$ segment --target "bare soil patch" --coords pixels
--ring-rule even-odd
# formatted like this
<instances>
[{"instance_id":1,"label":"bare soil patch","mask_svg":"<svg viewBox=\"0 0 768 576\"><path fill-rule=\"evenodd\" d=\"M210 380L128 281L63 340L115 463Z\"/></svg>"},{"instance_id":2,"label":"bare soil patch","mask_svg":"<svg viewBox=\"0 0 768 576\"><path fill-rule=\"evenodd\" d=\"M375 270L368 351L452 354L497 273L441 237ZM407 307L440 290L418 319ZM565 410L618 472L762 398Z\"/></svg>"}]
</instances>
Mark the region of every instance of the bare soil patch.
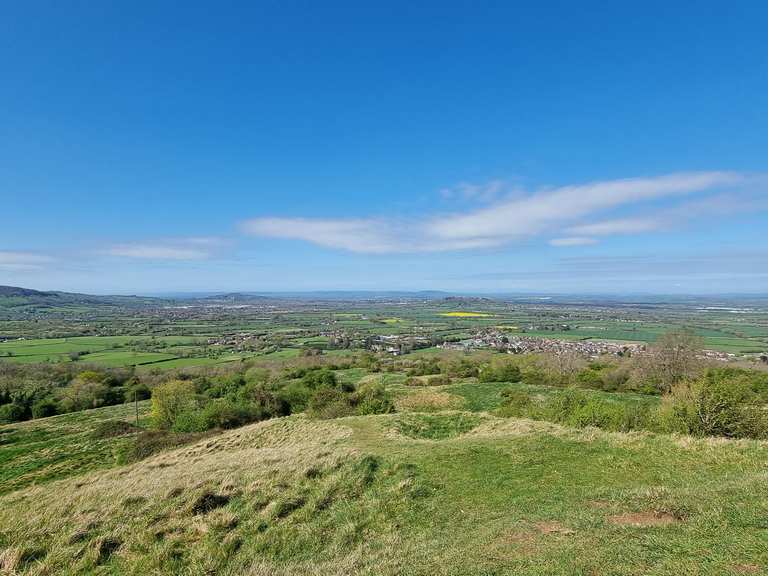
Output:
<instances>
[{"instance_id":1,"label":"bare soil patch","mask_svg":"<svg viewBox=\"0 0 768 576\"><path fill-rule=\"evenodd\" d=\"M574 534L575 531L565 526L561 523L557 521L544 521L536 524L535 527L541 534L546 535L556 534L569 535Z\"/></svg>"},{"instance_id":2,"label":"bare soil patch","mask_svg":"<svg viewBox=\"0 0 768 576\"><path fill-rule=\"evenodd\" d=\"M680 522L677 518L671 514L663 512L658 512L650 511L648 512L625 513L619 515L609 516L608 521L612 524L622 526L647 527L659 527L666 526Z\"/></svg>"},{"instance_id":3,"label":"bare soil patch","mask_svg":"<svg viewBox=\"0 0 768 576\"><path fill-rule=\"evenodd\" d=\"M734 571L739 574L755 574L762 573L763 568L756 564L738 564L734 566Z\"/></svg>"}]
</instances>

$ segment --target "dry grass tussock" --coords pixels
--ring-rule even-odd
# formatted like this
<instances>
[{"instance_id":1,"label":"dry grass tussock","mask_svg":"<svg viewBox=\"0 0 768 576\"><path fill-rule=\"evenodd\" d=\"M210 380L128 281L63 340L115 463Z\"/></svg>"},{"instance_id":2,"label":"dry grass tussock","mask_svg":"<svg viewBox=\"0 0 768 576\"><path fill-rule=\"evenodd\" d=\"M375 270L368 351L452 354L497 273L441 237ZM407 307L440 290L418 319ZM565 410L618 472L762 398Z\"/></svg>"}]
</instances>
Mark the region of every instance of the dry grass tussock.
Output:
<instances>
[{"instance_id":1,"label":"dry grass tussock","mask_svg":"<svg viewBox=\"0 0 768 576\"><path fill-rule=\"evenodd\" d=\"M234 535L241 518L247 518L256 533L271 520L285 518L307 504L319 509L331 504L343 481L343 467L362 458L350 447L339 444L352 433L348 427L328 421L313 421L300 416L262 422L147 459L136 464L17 491L0 498L0 574L86 574L113 560L132 568L124 573L174 573L174 555L200 550L184 560L184 566L195 566L203 572L223 562L222 555L234 554L243 544L242 537Z\"/></svg>"},{"instance_id":2,"label":"dry grass tussock","mask_svg":"<svg viewBox=\"0 0 768 576\"><path fill-rule=\"evenodd\" d=\"M469 438L488 438L504 436L518 436L534 434L543 432L554 433L561 431L562 426L550 422L518 418L501 418L489 417L478 426L466 434L465 436Z\"/></svg>"},{"instance_id":3,"label":"dry grass tussock","mask_svg":"<svg viewBox=\"0 0 768 576\"><path fill-rule=\"evenodd\" d=\"M402 412L433 412L447 410L454 410L461 409L465 402L461 396L433 390L417 390L396 398L395 403L397 411Z\"/></svg>"}]
</instances>

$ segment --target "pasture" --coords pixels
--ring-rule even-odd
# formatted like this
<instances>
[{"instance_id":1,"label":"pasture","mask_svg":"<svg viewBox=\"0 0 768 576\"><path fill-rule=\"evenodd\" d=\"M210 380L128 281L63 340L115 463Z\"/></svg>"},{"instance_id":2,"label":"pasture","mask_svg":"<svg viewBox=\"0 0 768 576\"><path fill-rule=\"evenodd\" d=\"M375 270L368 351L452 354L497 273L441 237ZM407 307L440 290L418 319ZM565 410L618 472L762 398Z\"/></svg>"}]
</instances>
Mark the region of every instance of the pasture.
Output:
<instances>
[{"instance_id":1,"label":"pasture","mask_svg":"<svg viewBox=\"0 0 768 576\"><path fill-rule=\"evenodd\" d=\"M764 527L768 494L765 479L766 444L752 441L712 441L639 433L624 434L570 429L545 422L498 418L486 412L452 412L406 413L315 422L300 415L250 425L128 465L118 466L107 457L109 445L99 447L102 464L90 464L75 447L68 465L42 462L36 473L42 482L32 485L35 472L10 479L14 484L0 500L0 545L3 561L18 574L175 574L179 573L371 575L494 574L504 575L643 574L760 574L768 563L768 539ZM95 415L82 413L69 420L50 419L47 435L60 425L75 446L91 447L86 434ZM59 472L46 475L46 464Z\"/></svg>"}]
</instances>

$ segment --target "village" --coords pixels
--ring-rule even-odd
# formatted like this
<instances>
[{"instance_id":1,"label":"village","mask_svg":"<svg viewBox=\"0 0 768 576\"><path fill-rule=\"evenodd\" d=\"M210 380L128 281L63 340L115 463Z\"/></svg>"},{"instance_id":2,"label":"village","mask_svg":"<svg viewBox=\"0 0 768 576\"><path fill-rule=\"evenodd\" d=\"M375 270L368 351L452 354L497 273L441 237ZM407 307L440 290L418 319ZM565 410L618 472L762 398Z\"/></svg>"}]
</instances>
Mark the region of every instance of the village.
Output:
<instances>
[{"instance_id":1,"label":"village","mask_svg":"<svg viewBox=\"0 0 768 576\"><path fill-rule=\"evenodd\" d=\"M473 337L455 342L444 342L439 348L450 350L471 350L490 349L511 354L539 353L564 354L576 354L584 357L595 358L605 355L628 356L645 350L646 344L622 343L589 339L585 340L573 340L555 339L527 336L512 336L496 330L482 330Z\"/></svg>"}]
</instances>

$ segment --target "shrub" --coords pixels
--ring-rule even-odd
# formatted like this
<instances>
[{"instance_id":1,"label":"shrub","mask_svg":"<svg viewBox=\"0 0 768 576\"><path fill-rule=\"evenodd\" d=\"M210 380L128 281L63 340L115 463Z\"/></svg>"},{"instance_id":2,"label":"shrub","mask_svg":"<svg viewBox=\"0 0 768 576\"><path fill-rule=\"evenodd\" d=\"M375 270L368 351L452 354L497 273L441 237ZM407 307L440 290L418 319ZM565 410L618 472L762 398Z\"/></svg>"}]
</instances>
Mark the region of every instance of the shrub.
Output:
<instances>
[{"instance_id":1,"label":"shrub","mask_svg":"<svg viewBox=\"0 0 768 576\"><path fill-rule=\"evenodd\" d=\"M252 407L248 405L237 404L227 399L220 399L210 403L202 410L202 416L205 429L212 429L214 428L227 429L235 428L259 419L259 413Z\"/></svg>"},{"instance_id":2,"label":"shrub","mask_svg":"<svg viewBox=\"0 0 768 576\"><path fill-rule=\"evenodd\" d=\"M537 366L531 366L526 368L522 371L522 375L521 381L527 385L536 386L543 386L548 384L549 379L545 371Z\"/></svg>"},{"instance_id":3,"label":"shrub","mask_svg":"<svg viewBox=\"0 0 768 576\"><path fill-rule=\"evenodd\" d=\"M654 382L662 392L670 391L672 386L683 381L697 371L698 360L696 356L702 345L702 339L689 329L678 329L667 333L659 337L655 343L650 347L648 356L645 363L645 370L649 380Z\"/></svg>"},{"instance_id":4,"label":"shrub","mask_svg":"<svg viewBox=\"0 0 768 576\"><path fill-rule=\"evenodd\" d=\"M195 388L197 392L202 392L207 396L211 398L220 398L229 395L236 394L241 387L245 385L245 380L242 374L231 374L219 376L213 379L206 389L205 383L197 379Z\"/></svg>"},{"instance_id":5,"label":"shrub","mask_svg":"<svg viewBox=\"0 0 768 576\"><path fill-rule=\"evenodd\" d=\"M518 366L507 362L496 368L496 374L498 381L505 382L519 382L522 378L522 372Z\"/></svg>"},{"instance_id":6,"label":"shrub","mask_svg":"<svg viewBox=\"0 0 768 576\"><path fill-rule=\"evenodd\" d=\"M573 426L580 427L596 427L615 431L622 430L624 419L624 405L595 398L590 398L584 403L574 407L572 412L566 418L563 423Z\"/></svg>"},{"instance_id":7,"label":"shrub","mask_svg":"<svg viewBox=\"0 0 768 576\"><path fill-rule=\"evenodd\" d=\"M134 381L124 388L124 402L132 402L135 400L145 400L151 398L151 390L145 383L141 383L137 381Z\"/></svg>"},{"instance_id":8,"label":"shrub","mask_svg":"<svg viewBox=\"0 0 768 576\"><path fill-rule=\"evenodd\" d=\"M363 415L389 413L394 412L394 405L383 384L374 382L363 385L355 394L353 402L356 406L358 414Z\"/></svg>"},{"instance_id":9,"label":"shrub","mask_svg":"<svg viewBox=\"0 0 768 576\"><path fill-rule=\"evenodd\" d=\"M289 415L292 411L292 407L289 402L274 392L265 388L262 384L247 384L241 391L239 397L243 402L247 403L256 414L258 420L268 419L269 418Z\"/></svg>"},{"instance_id":10,"label":"shrub","mask_svg":"<svg viewBox=\"0 0 768 576\"><path fill-rule=\"evenodd\" d=\"M325 388L318 389L311 397L308 410L309 414L314 417L324 419L329 419L352 415L355 411L351 396L336 388Z\"/></svg>"},{"instance_id":11,"label":"shrub","mask_svg":"<svg viewBox=\"0 0 768 576\"><path fill-rule=\"evenodd\" d=\"M566 423L576 413L587 405L589 401L587 394L579 390L573 388L569 388L560 393L555 394L548 398L543 407L543 412L548 420L561 423Z\"/></svg>"},{"instance_id":12,"label":"shrub","mask_svg":"<svg viewBox=\"0 0 768 576\"><path fill-rule=\"evenodd\" d=\"M31 412L33 418L40 418L52 416L58 414L58 406L54 399L50 398L45 398L38 401L32 405Z\"/></svg>"},{"instance_id":13,"label":"shrub","mask_svg":"<svg viewBox=\"0 0 768 576\"><path fill-rule=\"evenodd\" d=\"M110 393L109 387L102 382L102 378L100 374L89 371L82 373L69 384L66 388L62 389L60 404L63 410L67 412L99 407L108 404L107 399Z\"/></svg>"},{"instance_id":14,"label":"shrub","mask_svg":"<svg viewBox=\"0 0 768 576\"><path fill-rule=\"evenodd\" d=\"M582 370L577 374L576 379L579 386L587 388L598 389L603 387L602 377L600 372L590 367Z\"/></svg>"},{"instance_id":15,"label":"shrub","mask_svg":"<svg viewBox=\"0 0 768 576\"><path fill-rule=\"evenodd\" d=\"M498 415L505 417L521 417L530 416L533 405L533 401L530 395L525 391L518 388L509 388L501 392L503 400L502 404L497 411Z\"/></svg>"},{"instance_id":16,"label":"shrub","mask_svg":"<svg viewBox=\"0 0 768 576\"><path fill-rule=\"evenodd\" d=\"M162 430L167 430L172 428L178 416L185 412L193 412L197 407L197 401L194 384L190 381L178 380L173 380L155 387L152 393L152 418L156 427Z\"/></svg>"},{"instance_id":17,"label":"shrub","mask_svg":"<svg viewBox=\"0 0 768 576\"><path fill-rule=\"evenodd\" d=\"M125 421L115 420L106 420L99 423L94 429L91 435L94 439L98 439L111 438L123 436L137 432L141 429Z\"/></svg>"},{"instance_id":18,"label":"shrub","mask_svg":"<svg viewBox=\"0 0 768 576\"><path fill-rule=\"evenodd\" d=\"M470 360L465 358L461 358L459 359L452 359L441 364L441 372L452 377L457 377L464 378L478 376L478 366Z\"/></svg>"},{"instance_id":19,"label":"shrub","mask_svg":"<svg viewBox=\"0 0 768 576\"><path fill-rule=\"evenodd\" d=\"M635 402L629 403L613 402L599 398L592 394L574 388L570 388L551 396L539 406L525 391L510 389L503 392L504 402L497 412L498 415L508 417L526 417L550 421L576 427L596 427L613 431L627 431L649 428L649 409L644 405Z\"/></svg>"},{"instance_id":20,"label":"shrub","mask_svg":"<svg viewBox=\"0 0 768 576\"><path fill-rule=\"evenodd\" d=\"M405 372L409 376L422 376L440 374L441 369L436 358L431 358L427 359L420 359Z\"/></svg>"},{"instance_id":21,"label":"shrub","mask_svg":"<svg viewBox=\"0 0 768 576\"><path fill-rule=\"evenodd\" d=\"M487 364L478 369L478 378L480 382L519 382L522 378L522 374L520 368L516 365L509 362L496 362L498 363Z\"/></svg>"},{"instance_id":22,"label":"shrub","mask_svg":"<svg viewBox=\"0 0 768 576\"><path fill-rule=\"evenodd\" d=\"M24 407L15 403L0 405L0 422L1 424L18 422L27 419L26 411Z\"/></svg>"},{"instance_id":23,"label":"shrub","mask_svg":"<svg viewBox=\"0 0 768 576\"><path fill-rule=\"evenodd\" d=\"M602 372L601 376L602 382L602 389L608 391L618 391L627 389L630 378L630 373L626 368L620 367L610 368Z\"/></svg>"},{"instance_id":24,"label":"shrub","mask_svg":"<svg viewBox=\"0 0 768 576\"><path fill-rule=\"evenodd\" d=\"M301 381L291 381L282 386L278 389L277 394L281 400L285 402L289 407L291 413L302 412L309 406L310 400L314 392Z\"/></svg>"},{"instance_id":25,"label":"shrub","mask_svg":"<svg viewBox=\"0 0 768 576\"><path fill-rule=\"evenodd\" d=\"M247 370L245 374L245 379L248 384L256 384L263 385L267 383L271 377L271 371L265 368L256 367L252 367Z\"/></svg>"},{"instance_id":26,"label":"shrub","mask_svg":"<svg viewBox=\"0 0 768 576\"><path fill-rule=\"evenodd\" d=\"M203 432L215 426L209 426L203 411L198 409L192 409L180 413L176 416L171 428L172 431L178 433L198 433Z\"/></svg>"},{"instance_id":27,"label":"shrub","mask_svg":"<svg viewBox=\"0 0 768 576\"><path fill-rule=\"evenodd\" d=\"M670 392L665 396L657 413L657 424L660 430L668 432L677 432L700 436L708 435L741 438L745 437L762 438L768 436L768 418L760 394L755 391L750 376L727 370L711 370L694 381L681 383L673 386Z\"/></svg>"},{"instance_id":28,"label":"shrub","mask_svg":"<svg viewBox=\"0 0 768 576\"><path fill-rule=\"evenodd\" d=\"M452 380L448 375L431 375L429 376L416 376L408 378L405 383L408 386L441 386L450 384Z\"/></svg>"},{"instance_id":29,"label":"shrub","mask_svg":"<svg viewBox=\"0 0 768 576\"><path fill-rule=\"evenodd\" d=\"M311 370L301 377L302 383L307 387L314 390L324 387L333 387L337 385L337 378L335 373L331 370L327 368L320 368L322 369Z\"/></svg>"}]
</instances>

